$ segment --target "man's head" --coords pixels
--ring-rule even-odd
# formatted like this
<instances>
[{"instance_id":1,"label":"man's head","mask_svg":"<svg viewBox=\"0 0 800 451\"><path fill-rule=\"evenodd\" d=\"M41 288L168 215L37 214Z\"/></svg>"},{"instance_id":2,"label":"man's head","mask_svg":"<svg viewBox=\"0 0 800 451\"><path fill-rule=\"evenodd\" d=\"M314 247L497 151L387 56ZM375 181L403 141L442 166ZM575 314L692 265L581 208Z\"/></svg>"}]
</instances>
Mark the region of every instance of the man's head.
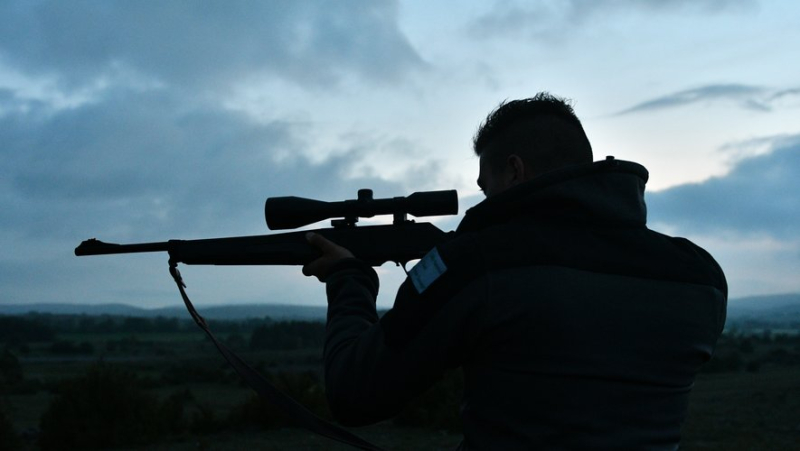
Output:
<instances>
[{"instance_id":1,"label":"man's head","mask_svg":"<svg viewBox=\"0 0 800 451\"><path fill-rule=\"evenodd\" d=\"M480 171L478 183L488 198L509 188L546 172L570 165L592 162L593 158L590 144L580 122L567 100L542 92L531 98L501 103L495 110L491 112L476 134L473 141L474 151L480 158Z\"/></svg>"}]
</instances>

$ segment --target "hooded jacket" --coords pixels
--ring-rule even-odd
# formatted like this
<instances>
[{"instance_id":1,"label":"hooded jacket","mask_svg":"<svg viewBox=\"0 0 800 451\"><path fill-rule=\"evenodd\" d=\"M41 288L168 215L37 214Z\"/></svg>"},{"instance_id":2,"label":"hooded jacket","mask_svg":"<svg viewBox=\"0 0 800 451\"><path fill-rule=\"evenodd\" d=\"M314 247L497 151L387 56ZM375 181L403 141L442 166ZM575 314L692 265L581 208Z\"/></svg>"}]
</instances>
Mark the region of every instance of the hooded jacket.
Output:
<instances>
[{"instance_id":1,"label":"hooded jacket","mask_svg":"<svg viewBox=\"0 0 800 451\"><path fill-rule=\"evenodd\" d=\"M345 425L366 425L396 415L408 401L434 384L447 369L463 367L465 386L461 415L465 437L460 449L677 449L688 404L688 396L699 368L711 355L725 322L727 287L722 269L707 252L687 240L663 235L647 228L644 189L649 174L643 166L610 158L603 161L556 170L493 196L468 210L457 230L413 268L398 292L393 308L379 319L375 309L379 280L371 267L353 258L336 264L326 280L329 305L324 357L327 396L334 416Z\"/></svg>"}]
</instances>

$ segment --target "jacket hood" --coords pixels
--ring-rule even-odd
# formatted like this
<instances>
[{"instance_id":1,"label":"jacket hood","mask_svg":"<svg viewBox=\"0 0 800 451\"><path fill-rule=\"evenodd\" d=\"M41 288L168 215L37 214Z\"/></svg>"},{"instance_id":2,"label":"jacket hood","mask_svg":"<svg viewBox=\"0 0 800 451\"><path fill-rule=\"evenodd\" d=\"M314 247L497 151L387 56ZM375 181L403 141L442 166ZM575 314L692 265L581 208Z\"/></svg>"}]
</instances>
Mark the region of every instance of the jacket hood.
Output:
<instances>
[{"instance_id":1,"label":"jacket hood","mask_svg":"<svg viewBox=\"0 0 800 451\"><path fill-rule=\"evenodd\" d=\"M644 200L644 188L650 174L643 166L633 162L617 160L613 156L601 161L567 167L546 173L485 200L468 210L456 231L465 232L477 230L518 217L528 217L543 221L570 222L589 222L596 224L627 226L644 226L646 222L646 208Z\"/></svg>"}]
</instances>

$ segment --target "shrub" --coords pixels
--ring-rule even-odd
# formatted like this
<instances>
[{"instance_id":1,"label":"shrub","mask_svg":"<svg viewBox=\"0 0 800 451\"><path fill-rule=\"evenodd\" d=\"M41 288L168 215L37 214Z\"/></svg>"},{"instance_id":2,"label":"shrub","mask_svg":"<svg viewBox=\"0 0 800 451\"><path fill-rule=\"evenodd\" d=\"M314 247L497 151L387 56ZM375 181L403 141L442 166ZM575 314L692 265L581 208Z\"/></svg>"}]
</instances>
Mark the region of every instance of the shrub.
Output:
<instances>
[{"instance_id":1,"label":"shrub","mask_svg":"<svg viewBox=\"0 0 800 451\"><path fill-rule=\"evenodd\" d=\"M0 410L0 450L8 450L19 449L22 445L20 437L17 434L13 425L2 410Z\"/></svg>"},{"instance_id":2,"label":"shrub","mask_svg":"<svg viewBox=\"0 0 800 451\"><path fill-rule=\"evenodd\" d=\"M304 372L282 372L275 374L265 373L265 377L283 392L318 416L327 419L331 418L324 392L319 376L312 371ZM234 409L229 416L229 422L236 426L249 425L256 425L268 428L278 428L290 425L288 418L277 408L254 394L244 403Z\"/></svg>"},{"instance_id":3,"label":"shrub","mask_svg":"<svg viewBox=\"0 0 800 451\"><path fill-rule=\"evenodd\" d=\"M102 449L120 445L143 444L151 442L159 432L157 421L157 401L140 389L135 376L108 364L100 363L90 367L82 377L65 381L58 387L57 394L40 420L41 433L40 442L42 449Z\"/></svg>"},{"instance_id":4,"label":"shrub","mask_svg":"<svg viewBox=\"0 0 800 451\"><path fill-rule=\"evenodd\" d=\"M455 432L461 431L461 423L459 415L459 409L463 393L464 384L462 371L459 370L446 374L444 378L419 397L411 401L399 415L393 419L393 423L402 426L423 427L433 429Z\"/></svg>"},{"instance_id":5,"label":"shrub","mask_svg":"<svg viewBox=\"0 0 800 451\"><path fill-rule=\"evenodd\" d=\"M74 342L67 340L59 340L52 343L49 349L50 353L56 355L90 355L94 353L94 347L89 342L82 342L76 345Z\"/></svg>"},{"instance_id":6,"label":"shrub","mask_svg":"<svg viewBox=\"0 0 800 451\"><path fill-rule=\"evenodd\" d=\"M160 404L157 411L158 424L161 431L168 433L179 433L184 431L190 426L185 416L185 411L187 404L195 402L194 396L190 390L184 388L184 390L173 393Z\"/></svg>"},{"instance_id":7,"label":"shrub","mask_svg":"<svg viewBox=\"0 0 800 451\"><path fill-rule=\"evenodd\" d=\"M11 351L6 348L0 355L0 386L5 387L14 386L20 384L23 380L23 371L18 359Z\"/></svg>"},{"instance_id":8,"label":"shrub","mask_svg":"<svg viewBox=\"0 0 800 451\"><path fill-rule=\"evenodd\" d=\"M701 367L701 372L708 373L735 372L739 371L743 368L745 364L744 360L739 352L733 351L734 352L720 353L715 353L711 359L711 360Z\"/></svg>"},{"instance_id":9,"label":"shrub","mask_svg":"<svg viewBox=\"0 0 800 451\"><path fill-rule=\"evenodd\" d=\"M25 342L40 342L51 341L55 335L52 329L36 320L22 317L0 315L0 343L19 344Z\"/></svg>"},{"instance_id":10,"label":"shrub","mask_svg":"<svg viewBox=\"0 0 800 451\"><path fill-rule=\"evenodd\" d=\"M288 322L281 322L263 325L254 329L250 339L250 349L255 350L287 350L317 348L321 348L324 341L325 327L325 323L321 322L299 321L290 321Z\"/></svg>"}]
</instances>

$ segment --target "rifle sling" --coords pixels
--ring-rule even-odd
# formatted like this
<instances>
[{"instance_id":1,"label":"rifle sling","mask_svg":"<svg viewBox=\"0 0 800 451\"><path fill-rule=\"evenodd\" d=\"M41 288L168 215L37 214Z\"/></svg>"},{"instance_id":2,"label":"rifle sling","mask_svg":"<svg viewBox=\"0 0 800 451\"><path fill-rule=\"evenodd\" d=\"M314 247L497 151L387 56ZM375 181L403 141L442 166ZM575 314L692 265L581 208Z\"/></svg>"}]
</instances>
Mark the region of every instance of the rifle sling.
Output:
<instances>
[{"instance_id":1,"label":"rifle sling","mask_svg":"<svg viewBox=\"0 0 800 451\"><path fill-rule=\"evenodd\" d=\"M205 332L222 355L236 371L259 395L262 399L276 406L298 425L325 437L365 450L381 451L381 448L342 428L317 416L302 405L278 389L270 382L214 336L203 317L197 312L185 291L185 285L175 262L170 261L170 273L177 285L186 307L196 324Z\"/></svg>"}]
</instances>

